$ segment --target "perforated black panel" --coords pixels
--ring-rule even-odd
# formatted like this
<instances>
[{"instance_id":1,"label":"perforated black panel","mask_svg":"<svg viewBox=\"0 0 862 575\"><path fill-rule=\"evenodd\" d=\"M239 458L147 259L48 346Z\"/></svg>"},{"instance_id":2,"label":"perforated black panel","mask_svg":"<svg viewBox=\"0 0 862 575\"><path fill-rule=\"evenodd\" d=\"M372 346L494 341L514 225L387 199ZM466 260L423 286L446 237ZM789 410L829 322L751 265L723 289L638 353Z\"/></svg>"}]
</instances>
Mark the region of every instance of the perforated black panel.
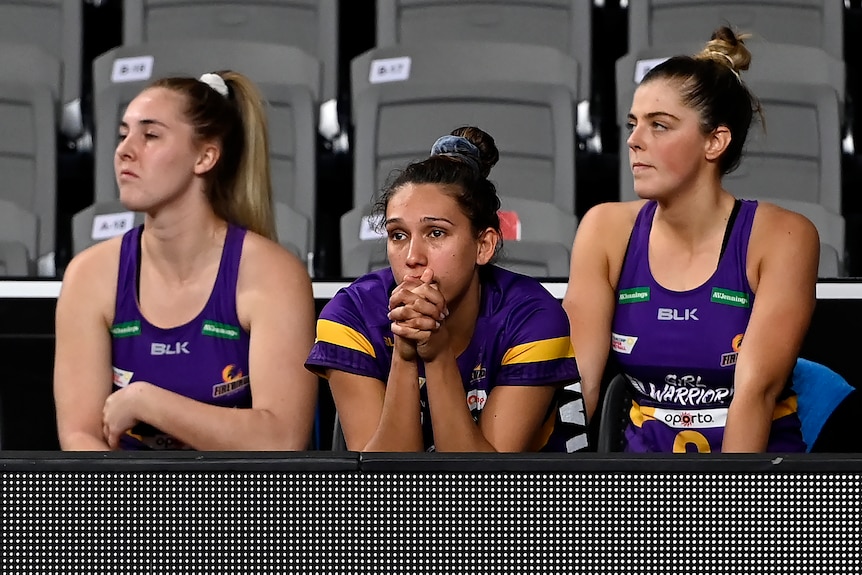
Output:
<instances>
[{"instance_id":1,"label":"perforated black panel","mask_svg":"<svg viewBox=\"0 0 862 575\"><path fill-rule=\"evenodd\" d=\"M253 472L208 470L199 472L7 472L0 475L0 570L3 574L78 573L328 573L471 573L494 574L529 573L729 573L859 573L861 568L862 474L582 473L437 473Z\"/></svg>"}]
</instances>

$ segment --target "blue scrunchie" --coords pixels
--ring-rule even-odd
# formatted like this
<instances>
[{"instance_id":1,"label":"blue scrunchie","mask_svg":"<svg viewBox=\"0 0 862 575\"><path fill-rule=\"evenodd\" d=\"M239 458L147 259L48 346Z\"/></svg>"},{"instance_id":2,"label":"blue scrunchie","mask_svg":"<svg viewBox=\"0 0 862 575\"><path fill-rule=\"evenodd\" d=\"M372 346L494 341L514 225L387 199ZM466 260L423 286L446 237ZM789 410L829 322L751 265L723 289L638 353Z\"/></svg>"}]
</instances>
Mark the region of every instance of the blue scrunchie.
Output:
<instances>
[{"instance_id":1,"label":"blue scrunchie","mask_svg":"<svg viewBox=\"0 0 862 575\"><path fill-rule=\"evenodd\" d=\"M451 135L446 135L439 138L434 144L431 149L431 156L442 155L458 158L468 164L477 174L481 174L480 161L480 151L475 145L464 137Z\"/></svg>"}]
</instances>

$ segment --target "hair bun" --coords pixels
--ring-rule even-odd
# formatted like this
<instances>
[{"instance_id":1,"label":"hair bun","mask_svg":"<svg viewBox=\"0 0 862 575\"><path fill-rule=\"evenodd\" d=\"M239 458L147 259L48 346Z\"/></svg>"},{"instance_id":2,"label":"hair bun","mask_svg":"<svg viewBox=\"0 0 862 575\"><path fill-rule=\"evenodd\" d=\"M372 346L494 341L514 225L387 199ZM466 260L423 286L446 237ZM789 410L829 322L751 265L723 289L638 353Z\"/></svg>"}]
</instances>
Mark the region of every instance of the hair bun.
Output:
<instances>
[{"instance_id":1,"label":"hair bun","mask_svg":"<svg viewBox=\"0 0 862 575\"><path fill-rule=\"evenodd\" d=\"M749 68L751 60L751 54L743 41L751 36L747 34L737 34L730 27L722 26L713 33L710 40L696 57L700 59L713 60L727 67L736 74Z\"/></svg>"},{"instance_id":2,"label":"hair bun","mask_svg":"<svg viewBox=\"0 0 862 575\"><path fill-rule=\"evenodd\" d=\"M484 178L488 178L491 170L499 160L499 153L494 140L488 133L477 127L473 126L462 126L449 133L453 136L457 136L465 139L478 150L477 159L480 168L479 173Z\"/></svg>"},{"instance_id":3,"label":"hair bun","mask_svg":"<svg viewBox=\"0 0 862 575\"><path fill-rule=\"evenodd\" d=\"M481 174L481 154L479 148L471 142L462 136L450 135L446 135L437 139L431 149L431 155L434 156L440 155L453 157L465 162L473 168L477 174Z\"/></svg>"}]
</instances>

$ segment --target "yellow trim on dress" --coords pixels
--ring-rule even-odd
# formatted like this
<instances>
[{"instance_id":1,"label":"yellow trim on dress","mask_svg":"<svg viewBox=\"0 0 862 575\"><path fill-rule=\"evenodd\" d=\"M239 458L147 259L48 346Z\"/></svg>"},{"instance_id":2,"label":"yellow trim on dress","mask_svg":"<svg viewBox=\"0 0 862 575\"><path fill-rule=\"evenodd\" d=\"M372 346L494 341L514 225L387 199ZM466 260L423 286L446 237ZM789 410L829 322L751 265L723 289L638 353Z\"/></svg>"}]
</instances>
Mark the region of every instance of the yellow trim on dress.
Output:
<instances>
[{"instance_id":1,"label":"yellow trim on dress","mask_svg":"<svg viewBox=\"0 0 862 575\"><path fill-rule=\"evenodd\" d=\"M349 327L339 323L324 319L319 319L317 323L317 336L316 341L329 343L364 353L376 359L376 353L371 343L364 335Z\"/></svg>"},{"instance_id":2,"label":"yellow trim on dress","mask_svg":"<svg viewBox=\"0 0 862 575\"><path fill-rule=\"evenodd\" d=\"M507 350L502 359L501 366L518 364L531 363L574 357L574 351L569 337L559 337L529 342L515 346Z\"/></svg>"}]
</instances>

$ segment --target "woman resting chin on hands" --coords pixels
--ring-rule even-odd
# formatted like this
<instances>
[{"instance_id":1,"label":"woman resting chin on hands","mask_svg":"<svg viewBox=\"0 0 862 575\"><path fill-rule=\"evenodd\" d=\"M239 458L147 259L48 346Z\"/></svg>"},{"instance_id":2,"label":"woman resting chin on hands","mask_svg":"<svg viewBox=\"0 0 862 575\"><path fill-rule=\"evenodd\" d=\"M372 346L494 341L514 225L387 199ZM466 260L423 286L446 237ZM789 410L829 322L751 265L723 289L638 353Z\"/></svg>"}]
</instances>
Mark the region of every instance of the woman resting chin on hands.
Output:
<instances>
[{"instance_id":1,"label":"woman resting chin on hands","mask_svg":"<svg viewBox=\"0 0 862 575\"><path fill-rule=\"evenodd\" d=\"M397 287L390 299L390 310L389 317L392 321L391 329L395 337L395 349L403 358L413 361L417 356L424 361L433 361L443 350L449 350L449 337L444 321L448 314L444 298L433 282L434 274L430 268L426 268L419 280L408 278Z\"/></svg>"},{"instance_id":2,"label":"woman resting chin on hands","mask_svg":"<svg viewBox=\"0 0 862 575\"><path fill-rule=\"evenodd\" d=\"M363 276L341 291L323 308L317 323L317 340L305 365L328 380L349 449L360 451L570 451L585 446L583 427L561 421L558 410L563 388L579 380L570 341L566 315L561 305L537 280L491 265L501 243L497 190L487 177L499 154L491 137L478 128L465 127L437 140L428 159L408 165L384 192L375 209L386 232L389 267Z\"/></svg>"}]
</instances>

